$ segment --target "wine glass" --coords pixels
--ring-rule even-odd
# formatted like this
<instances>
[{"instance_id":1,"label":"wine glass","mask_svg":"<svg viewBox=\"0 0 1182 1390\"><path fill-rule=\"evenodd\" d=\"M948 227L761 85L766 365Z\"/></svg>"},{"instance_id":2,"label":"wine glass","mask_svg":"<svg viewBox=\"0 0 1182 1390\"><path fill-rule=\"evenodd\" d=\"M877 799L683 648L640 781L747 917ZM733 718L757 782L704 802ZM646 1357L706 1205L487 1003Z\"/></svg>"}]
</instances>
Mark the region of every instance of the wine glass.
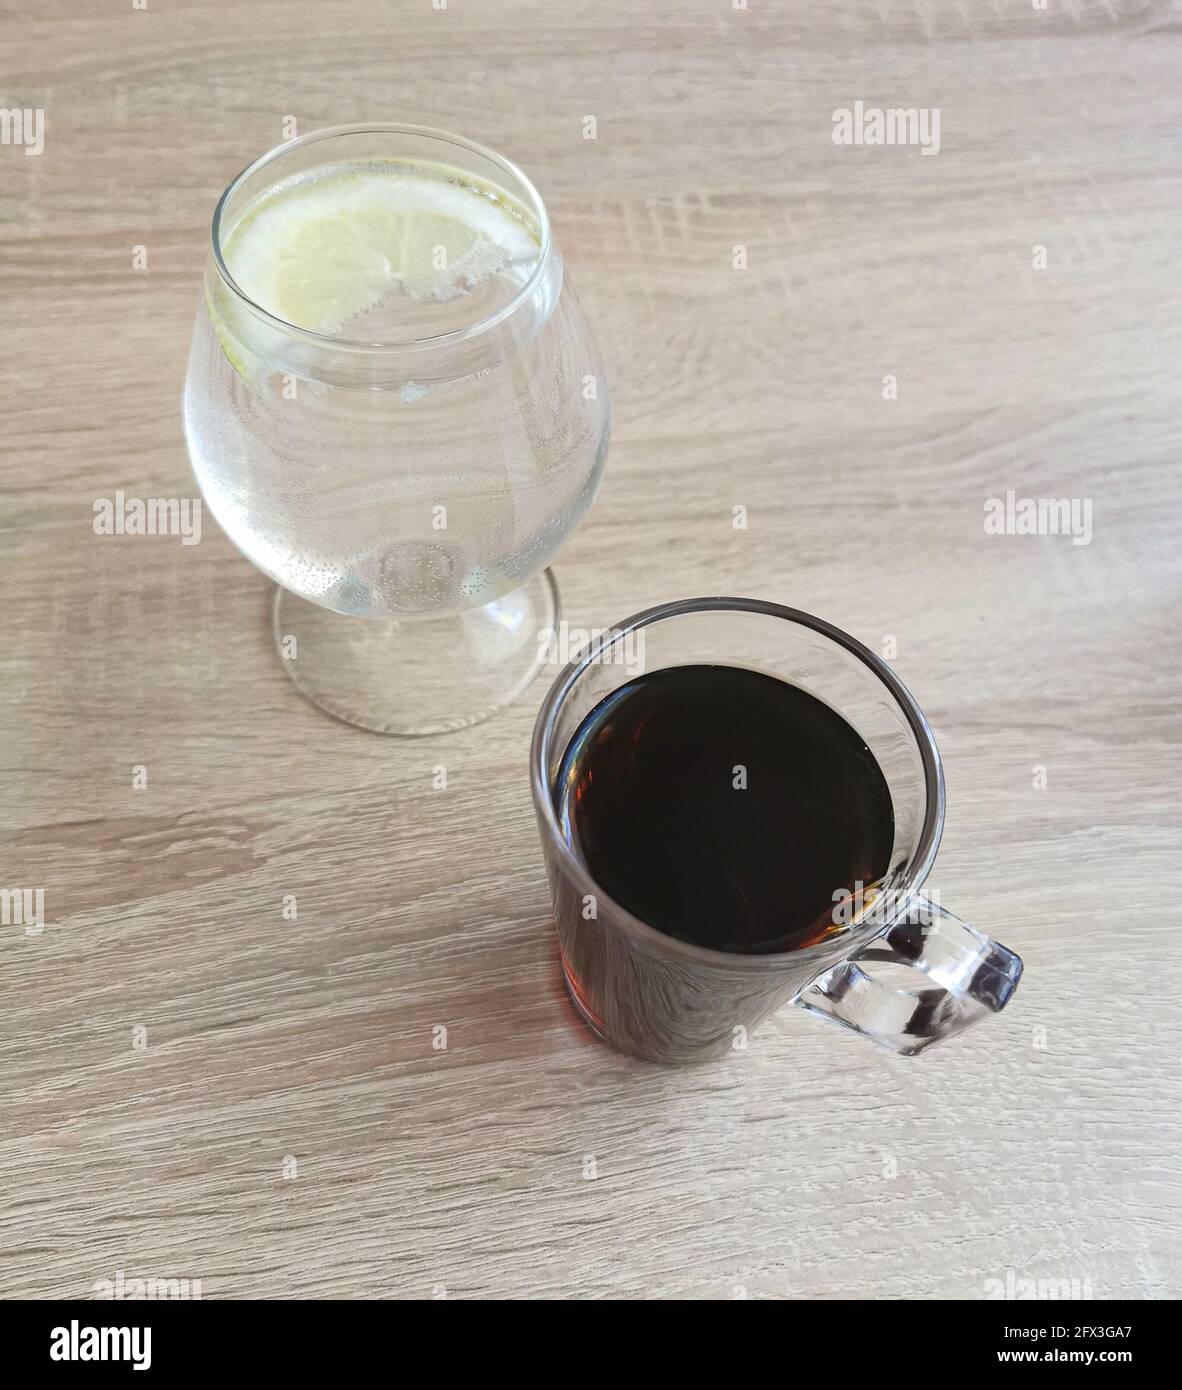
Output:
<instances>
[{"instance_id":1,"label":"wine glass","mask_svg":"<svg viewBox=\"0 0 1182 1390\"><path fill-rule=\"evenodd\" d=\"M184 392L184 426L192 465L207 505L238 548L276 583L273 636L284 668L305 697L336 717L366 729L407 736L456 729L484 719L519 695L544 663L559 619L558 591L546 564L591 506L608 449L610 411L603 371L537 191L519 169L495 152L457 136L417 126L383 124L332 128L283 144L249 166L228 187L217 205ZM393 173L419 198L424 177L433 200L479 197L479 216L515 218L504 239L516 249L413 294L397 289L339 325L311 329L252 297L231 272L233 238L250 225L250 273L266 284L272 246L259 210L300 199L327 171L358 179ZM340 281L346 302L354 293L352 261L346 258L305 275L301 291L321 300Z\"/></svg>"}]
</instances>

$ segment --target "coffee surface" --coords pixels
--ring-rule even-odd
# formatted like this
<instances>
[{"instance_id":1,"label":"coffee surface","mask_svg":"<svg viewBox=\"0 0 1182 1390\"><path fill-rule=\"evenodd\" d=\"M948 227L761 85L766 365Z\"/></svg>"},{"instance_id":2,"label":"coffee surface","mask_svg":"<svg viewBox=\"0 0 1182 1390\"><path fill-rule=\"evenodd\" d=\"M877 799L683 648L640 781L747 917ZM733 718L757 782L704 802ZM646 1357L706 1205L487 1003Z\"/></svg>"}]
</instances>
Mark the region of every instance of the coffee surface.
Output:
<instances>
[{"instance_id":1,"label":"coffee surface","mask_svg":"<svg viewBox=\"0 0 1182 1390\"><path fill-rule=\"evenodd\" d=\"M612 691L584 720L565 753L559 784L559 814L568 842L609 897L667 935L727 953L785 952L812 943L832 928L841 898L880 879L888 869L894 834L893 808L885 778L862 738L839 714L811 694L763 673L719 665L691 665L650 672Z\"/></svg>"}]
</instances>

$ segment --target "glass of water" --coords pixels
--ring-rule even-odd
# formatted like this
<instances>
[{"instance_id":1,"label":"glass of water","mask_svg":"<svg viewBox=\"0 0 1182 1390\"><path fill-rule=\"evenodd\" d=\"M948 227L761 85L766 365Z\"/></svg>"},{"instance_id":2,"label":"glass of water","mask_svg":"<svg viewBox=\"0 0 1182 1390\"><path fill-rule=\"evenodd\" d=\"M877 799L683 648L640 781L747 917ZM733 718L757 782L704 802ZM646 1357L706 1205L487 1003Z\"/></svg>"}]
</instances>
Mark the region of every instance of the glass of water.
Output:
<instances>
[{"instance_id":1,"label":"glass of water","mask_svg":"<svg viewBox=\"0 0 1182 1390\"><path fill-rule=\"evenodd\" d=\"M521 692L543 664L559 616L557 588L546 565L594 499L607 454L610 412L603 372L539 195L522 172L495 152L453 135L403 124L338 127L291 141L254 162L233 181L217 205L184 393L184 424L191 461L207 504L237 547L277 584L273 634L283 666L299 689L322 709L356 726L410 736L458 728L486 718Z\"/></svg>"}]
</instances>

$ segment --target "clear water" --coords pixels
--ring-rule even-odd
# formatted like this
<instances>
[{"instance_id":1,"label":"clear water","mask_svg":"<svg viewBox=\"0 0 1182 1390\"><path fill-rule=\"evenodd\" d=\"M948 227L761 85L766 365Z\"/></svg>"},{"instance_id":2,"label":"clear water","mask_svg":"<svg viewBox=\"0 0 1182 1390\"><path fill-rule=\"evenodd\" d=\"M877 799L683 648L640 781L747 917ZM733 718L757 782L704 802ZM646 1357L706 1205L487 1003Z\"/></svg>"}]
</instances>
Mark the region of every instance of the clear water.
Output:
<instances>
[{"instance_id":1,"label":"clear water","mask_svg":"<svg viewBox=\"0 0 1182 1390\"><path fill-rule=\"evenodd\" d=\"M555 252L535 290L509 314L512 330L479 338L483 357L468 350L381 356L379 371L364 356L337 363L330 353L297 351L250 363L245 375L230 363L204 300L198 314L184 396L184 421L192 464L209 508L237 546L259 567L293 592L341 612L387 616L431 613L492 601L541 569L588 508L602 470L608 436L608 406L601 368ZM347 324L345 337L370 341L442 334L466 327L511 304L537 267L537 257L493 257L482 268L428 292L399 290ZM465 196L487 196L487 190L465 189Z\"/></svg>"}]
</instances>

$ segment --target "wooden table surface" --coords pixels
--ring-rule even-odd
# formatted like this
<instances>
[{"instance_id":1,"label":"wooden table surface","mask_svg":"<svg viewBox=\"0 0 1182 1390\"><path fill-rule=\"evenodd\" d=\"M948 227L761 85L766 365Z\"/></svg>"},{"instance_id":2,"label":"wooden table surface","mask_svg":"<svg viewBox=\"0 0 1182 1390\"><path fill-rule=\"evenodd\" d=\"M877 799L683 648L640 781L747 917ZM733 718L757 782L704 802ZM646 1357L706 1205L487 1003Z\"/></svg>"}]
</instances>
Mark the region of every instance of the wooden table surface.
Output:
<instances>
[{"instance_id":1,"label":"wooden table surface","mask_svg":"<svg viewBox=\"0 0 1182 1390\"><path fill-rule=\"evenodd\" d=\"M5 343L2 664L3 887L44 890L44 930L0 927L0 1294L83 1295L115 1276L200 1279L203 1296L984 1297L1024 1279L1069 1280L1100 1298L1180 1292L1179 945L1179 234L1182 230L1178 10L1153 0L872 0L458 1L104 4L4 2L3 106L45 110L43 153L0 145L0 275ZM690 593L750 593L820 613L891 657L933 723L946 765L950 811L935 877L943 901L1024 956L1026 978L1007 1012L918 1059L905 1061L789 1008L725 1063L678 1071L627 1060L589 1039L564 1000L527 783L526 745L546 679L491 723L451 736L405 742L357 732L321 715L283 678L269 641L270 585L207 520L201 544L93 533L96 498L194 496L177 409L213 202L240 166L297 130L377 117L458 129L515 157L541 188L607 365L615 436L601 495L557 565L568 620L587 627ZM854 103L940 110L940 149L835 145L832 115ZM1093 536L985 534L985 505L1008 491L1090 504Z\"/></svg>"}]
</instances>

